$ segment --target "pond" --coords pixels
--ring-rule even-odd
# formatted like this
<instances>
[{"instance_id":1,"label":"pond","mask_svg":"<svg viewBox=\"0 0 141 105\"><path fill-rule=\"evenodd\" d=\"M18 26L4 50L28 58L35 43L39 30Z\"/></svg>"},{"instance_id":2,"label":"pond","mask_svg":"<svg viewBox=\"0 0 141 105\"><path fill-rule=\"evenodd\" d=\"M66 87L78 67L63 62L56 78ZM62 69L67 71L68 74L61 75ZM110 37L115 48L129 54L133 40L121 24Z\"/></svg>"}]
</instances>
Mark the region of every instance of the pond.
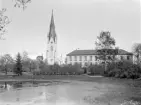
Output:
<instances>
[{"instance_id":1,"label":"pond","mask_svg":"<svg viewBox=\"0 0 141 105\"><path fill-rule=\"evenodd\" d=\"M133 93L124 86L122 85L117 85L92 82L72 81L49 81L47 82L6 82L2 84L0 84L0 105L121 105L125 100L129 95L129 97L133 95ZM135 105L139 105L141 104L137 104Z\"/></svg>"}]
</instances>

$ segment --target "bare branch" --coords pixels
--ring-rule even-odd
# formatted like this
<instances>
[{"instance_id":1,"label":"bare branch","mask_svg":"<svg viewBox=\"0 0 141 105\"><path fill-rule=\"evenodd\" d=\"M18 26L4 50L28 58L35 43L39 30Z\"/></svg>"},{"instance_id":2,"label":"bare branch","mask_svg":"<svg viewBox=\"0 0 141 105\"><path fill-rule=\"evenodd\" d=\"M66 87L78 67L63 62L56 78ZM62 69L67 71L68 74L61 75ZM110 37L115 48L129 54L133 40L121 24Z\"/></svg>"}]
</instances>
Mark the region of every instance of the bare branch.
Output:
<instances>
[{"instance_id":1,"label":"bare branch","mask_svg":"<svg viewBox=\"0 0 141 105\"><path fill-rule=\"evenodd\" d=\"M31 2L31 0L14 0L15 2L14 8L15 7L22 8L24 11L27 7L27 4Z\"/></svg>"}]
</instances>

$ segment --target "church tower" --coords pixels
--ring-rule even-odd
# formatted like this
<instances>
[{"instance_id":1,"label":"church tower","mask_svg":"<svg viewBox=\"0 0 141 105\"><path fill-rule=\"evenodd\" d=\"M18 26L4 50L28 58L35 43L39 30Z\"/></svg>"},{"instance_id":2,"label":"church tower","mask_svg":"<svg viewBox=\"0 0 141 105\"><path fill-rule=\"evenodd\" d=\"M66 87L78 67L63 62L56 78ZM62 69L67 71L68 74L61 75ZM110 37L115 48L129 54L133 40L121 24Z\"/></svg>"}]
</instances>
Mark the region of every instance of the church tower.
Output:
<instances>
[{"instance_id":1,"label":"church tower","mask_svg":"<svg viewBox=\"0 0 141 105\"><path fill-rule=\"evenodd\" d=\"M55 30L54 18L53 13L53 9L52 11L51 22L50 23L49 32L47 38L47 56L46 54L47 58L47 64L52 65L54 65L57 61L57 36Z\"/></svg>"}]
</instances>

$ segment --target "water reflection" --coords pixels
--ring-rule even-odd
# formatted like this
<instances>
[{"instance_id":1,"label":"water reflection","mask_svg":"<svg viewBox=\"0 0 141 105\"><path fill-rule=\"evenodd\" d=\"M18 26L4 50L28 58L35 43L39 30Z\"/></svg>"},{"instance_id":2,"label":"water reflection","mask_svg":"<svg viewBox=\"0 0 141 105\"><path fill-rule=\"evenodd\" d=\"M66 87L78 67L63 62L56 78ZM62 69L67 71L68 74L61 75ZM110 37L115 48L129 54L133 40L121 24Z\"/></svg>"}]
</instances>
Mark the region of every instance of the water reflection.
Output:
<instances>
[{"instance_id":1,"label":"water reflection","mask_svg":"<svg viewBox=\"0 0 141 105\"><path fill-rule=\"evenodd\" d=\"M21 88L23 87L23 83L21 82L17 82L11 85L14 85L12 86L14 89Z\"/></svg>"},{"instance_id":2,"label":"water reflection","mask_svg":"<svg viewBox=\"0 0 141 105\"><path fill-rule=\"evenodd\" d=\"M23 87L35 87L39 86L39 83L35 82L5 82L1 84L0 85L0 89L10 90L10 88L17 89L19 89Z\"/></svg>"},{"instance_id":3,"label":"water reflection","mask_svg":"<svg viewBox=\"0 0 141 105\"><path fill-rule=\"evenodd\" d=\"M0 87L0 92L3 88L3 90L7 90L2 93L0 93L0 105L107 105L108 99L111 96L107 96L109 95L114 96L114 94L118 95L117 94L119 93L119 89L116 89L117 85L109 85L114 87L110 88L111 89L113 89L111 93L110 94L106 92L110 92L109 89L105 89L106 85L97 84L95 83L86 83L70 82L57 81L45 82L37 82L33 81L35 82L3 82L3 84L0 84L1 88ZM116 99L118 99L118 103L117 101L114 101L110 104L113 105L121 105L120 103L124 101L119 98L122 97L122 99L125 97L127 100L127 95L124 96L120 96L118 97L116 96ZM120 87L120 91L122 92L126 91L124 89L128 90L127 89L122 87L121 89ZM87 91L93 89L93 87L100 87L95 89L93 90L95 91ZM8 90L8 87L10 91L6 91ZM113 91L117 93L113 93ZM98 104L101 103L102 101L102 104ZM106 94L106 98L105 96ZM85 101L84 99L85 97Z\"/></svg>"},{"instance_id":4,"label":"water reflection","mask_svg":"<svg viewBox=\"0 0 141 105\"><path fill-rule=\"evenodd\" d=\"M5 83L0 85L0 89L9 90L11 90L9 89L13 87L12 86L6 82L3 82Z\"/></svg>"}]
</instances>

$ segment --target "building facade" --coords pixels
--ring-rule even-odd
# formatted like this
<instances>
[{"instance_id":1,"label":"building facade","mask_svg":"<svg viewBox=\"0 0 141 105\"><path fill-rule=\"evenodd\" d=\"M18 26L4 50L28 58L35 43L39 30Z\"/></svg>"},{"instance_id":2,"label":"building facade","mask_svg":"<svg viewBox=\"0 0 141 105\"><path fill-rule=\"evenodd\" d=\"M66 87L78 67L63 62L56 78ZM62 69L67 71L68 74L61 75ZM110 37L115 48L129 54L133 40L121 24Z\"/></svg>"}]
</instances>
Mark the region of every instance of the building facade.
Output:
<instances>
[{"instance_id":1,"label":"building facade","mask_svg":"<svg viewBox=\"0 0 141 105\"><path fill-rule=\"evenodd\" d=\"M75 50L71 52L72 53L67 54L66 61L67 64L71 64L74 65L75 63L83 65L82 66L82 67L86 66L90 64L99 64L100 62L98 59L98 54L97 56L96 50ZM124 50L120 49L119 48L118 55L115 56L117 57L115 57L117 61L122 60L126 60L132 62L133 62L133 54ZM110 55L106 56L109 57L110 57Z\"/></svg>"},{"instance_id":2,"label":"building facade","mask_svg":"<svg viewBox=\"0 0 141 105\"><path fill-rule=\"evenodd\" d=\"M55 30L55 26L54 21L53 10L52 13L50 25L49 32L47 38L47 49L46 56L47 64L52 65L54 65L57 61L57 36Z\"/></svg>"}]
</instances>

